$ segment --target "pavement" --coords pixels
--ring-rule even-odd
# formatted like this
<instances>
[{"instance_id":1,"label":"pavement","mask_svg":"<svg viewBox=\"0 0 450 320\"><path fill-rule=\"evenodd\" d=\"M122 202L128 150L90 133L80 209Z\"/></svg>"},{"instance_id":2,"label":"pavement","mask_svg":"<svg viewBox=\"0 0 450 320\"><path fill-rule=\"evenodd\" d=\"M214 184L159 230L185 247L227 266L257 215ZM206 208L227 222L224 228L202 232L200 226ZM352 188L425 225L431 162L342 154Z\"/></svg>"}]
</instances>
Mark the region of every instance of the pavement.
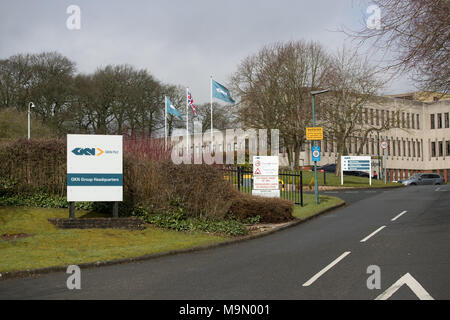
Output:
<instances>
[{"instance_id":1,"label":"pavement","mask_svg":"<svg viewBox=\"0 0 450 320\"><path fill-rule=\"evenodd\" d=\"M193 300L238 299L369 299L450 299L450 185L442 186L420 186L370 192L365 190L328 193L345 199L348 205L286 230L258 239L203 251L180 254L140 262L81 270L81 290L68 290L66 284L69 275L62 272L44 275L36 278L0 280L0 299L188 299Z\"/></svg>"}]
</instances>

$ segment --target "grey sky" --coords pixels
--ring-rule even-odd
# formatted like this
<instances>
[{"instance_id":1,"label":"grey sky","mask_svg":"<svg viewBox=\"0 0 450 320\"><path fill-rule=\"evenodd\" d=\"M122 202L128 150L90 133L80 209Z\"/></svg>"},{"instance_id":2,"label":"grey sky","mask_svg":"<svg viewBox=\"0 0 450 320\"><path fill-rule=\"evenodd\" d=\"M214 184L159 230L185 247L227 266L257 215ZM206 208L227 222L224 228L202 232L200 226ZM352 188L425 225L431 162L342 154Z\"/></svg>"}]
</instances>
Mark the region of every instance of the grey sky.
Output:
<instances>
[{"instance_id":1,"label":"grey sky","mask_svg":"<svg viewBox=\"0 0 450 320\"><path fill-rule=\"evenodd\" d=\"M320 41L331 51L337 50L346 42L349 47L351 41L345 41L346 35L332 31L343 25L356 29L360 27L364 20L363 14L367 6L364 1L346 0L278 0L230 0L224 1L208 0L147 0L122 1L90 0L44 0L36 1L14 0L0 0L0 58L6 58L14 54L28 52L57 51L76 62L79 72L93 72L98 66L127 63L139 68L145 68L161 81L190 87L195 101L201 103L209 101L209 76L213 75L216 81L226 84L240 61L266 44L280 41L306 39ZM81 30L70 31L66 28L67 8L71 3L81 7ZM415 90L407 80L397 80L385 91L390 93Z\"/></svg>"}]
</instances>

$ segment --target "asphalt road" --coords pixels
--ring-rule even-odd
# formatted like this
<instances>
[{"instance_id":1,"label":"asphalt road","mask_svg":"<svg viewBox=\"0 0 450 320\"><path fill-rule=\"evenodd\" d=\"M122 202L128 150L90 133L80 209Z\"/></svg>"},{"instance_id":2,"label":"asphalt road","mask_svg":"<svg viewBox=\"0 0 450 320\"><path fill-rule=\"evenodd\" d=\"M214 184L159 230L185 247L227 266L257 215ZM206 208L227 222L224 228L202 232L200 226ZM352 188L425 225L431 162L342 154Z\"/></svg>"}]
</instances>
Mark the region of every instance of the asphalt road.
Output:
<instances>
[{"instance_id":1,"label":"asphalt road","mask_svg":"<svg viewBox=\"0 0 450 320\"><path fill-rule=\"evenodd\" d=\"M450 185L438 187L428 186L411 187L372 193L346 193L352 200L349 205L292 228L261 238L214 249L165 257L141 262L82 270L81 281L81 290L68 290L66 286L67 274L63 273L48 274L34 279L13 279L0 281L0 299L244 299L373 299L380 297L395 299L450 299ZM380 269L380 289L368 289L367 282L373 274L367 272L367 268L374 265ZM405 282L399 282L390 293L388 289L399 280Z\"/></svg>"}]
</instances>

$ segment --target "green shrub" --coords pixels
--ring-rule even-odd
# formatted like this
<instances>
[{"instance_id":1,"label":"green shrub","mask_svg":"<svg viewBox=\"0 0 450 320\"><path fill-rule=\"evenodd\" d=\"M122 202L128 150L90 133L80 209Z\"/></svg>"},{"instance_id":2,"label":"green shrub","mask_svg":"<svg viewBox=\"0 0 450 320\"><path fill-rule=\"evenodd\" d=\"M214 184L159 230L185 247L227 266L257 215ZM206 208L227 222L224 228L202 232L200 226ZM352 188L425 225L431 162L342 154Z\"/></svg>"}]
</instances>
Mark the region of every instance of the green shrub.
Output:
<instances>
[{"instance_id":1,"label":"green shrub","mask_svg":"<svg viewBox=\"0 0 450 320\"><path fill-rule=\"evenodd\" d=\"M222 172L212 166L204 165L176 165L169 161L160 161L156 162L127 155L124 160L124 198L129 200L133 207L143 206L152 214L158 214L172 212L180 207L184 209L184 213L187 217L202 218L207 218L211 220L217 220L225 218L232 201L239 193L224 178Z\"/></svg>"},{"instance_id":2,"label":"green shrub","mask_svg":"<svg viewBox=\"0 0 450 320\"><path fill-rule=\"evenodd\" d=\"M69 205L65 196L61 196L42 193L29 194L25 193L19 194L11 194L0 196L0 206L22 206L31 207L54 208L68 208ZM88 210L93 210L93 203L87 202L75 202L75 209Z\"/></svg>"},{"instance_id":3,"label":"green shrub","mask_svg":"<svg viewBox=\"0 0 450 320\"><path fill-rule=\"evenodd\" d=\"M66 144L64 140L58 139L49 139L31 140L21 139L6 143L0 145L0 176L3 180L10 181L14 181L13 190L16 193L46 193L64 196L66 191Z\"/></svg>"},{"instance_id":4,"label":"green shrub","mask_svg":"<svg viewBox=\"0 0 450 320\"><path fill-rule=\"evenodd\" d=\"M183 228L183 222L176 226L179 221L194 219L198 229L205 225L220 229L219 221L231 229L234 225L238 231L240 226L231 221L238 221L241 225L243 221L280 222L292 219L293 203L279 199L266 199L240 194L225 177L221 170L209 165L176 165L169 161L157 161L137 152L127 151L125 147L123 167L124 181L124 201L119 204L119 212L121 216L148 214L156 216L167 215L167 218L160 218L160 224L173 225L177 228ZM0 205L17 205L64 208L68 206L66 199L66 141L61 139L26 140L22 139L0 145ZM95 203L76 203L76 207L106 213L112 212L112 203ZM183 210L183 219L176 216L178 210ZM237 218L232 220L231 215Z\"/></svg>"},{"instance_id":5,"label":"green shrub","mask_svg":"<svg viewBox=\"0 0 450 320\"><path fill-rule=\"evenodd\" d=\"M179 231L197 231L220 234L225 234L231 236L247 235L247 229L243 223L234 219L211 220L206 218L187 218L183 215L171 214L163 214L159 215L150 215L146 221L158 227L163 228L171 229Z\"/></svg>"}]
</instances>

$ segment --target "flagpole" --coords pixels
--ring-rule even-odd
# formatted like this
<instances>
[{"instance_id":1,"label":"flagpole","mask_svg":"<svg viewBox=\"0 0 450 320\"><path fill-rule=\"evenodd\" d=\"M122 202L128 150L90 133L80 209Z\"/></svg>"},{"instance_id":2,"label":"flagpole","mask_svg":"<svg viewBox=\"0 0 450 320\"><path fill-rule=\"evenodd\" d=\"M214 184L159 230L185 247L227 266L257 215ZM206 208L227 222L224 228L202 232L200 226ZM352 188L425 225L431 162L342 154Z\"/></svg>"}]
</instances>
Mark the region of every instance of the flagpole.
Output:
<instances>
[{"instance_id":1,"label":"flagpole","mask_svg":"<svg viewBox=\"0 0 450 320\"><path fill-rule=\"evenodd\" d=\"M188 99L188 88L186 88L186 138L187 154L190 155L189 135L189 127L188 123L189 119L188 104L189 104Z\"/></svg>"},{"instance_id":2,"label":"flagpole","mask_svg":"<svg viewBox=\"0 0 450 320\"><path fill-rule=\"evenodd\" d=\"M213 102L212 85L212 76L210 76L210 100L211 118L211 150L213 147ZM211 152L213 151L212 149Z\"/></svg>"},{"instance_id":3,"label":"flagpole","mask_svg":"<svg viewBox=\"0 0 450 320\"><path fill-rule=\"evenodd\" d=\"M167 150L167 96L165 96L165 150Z\"/></svg>"}]
</instances>

